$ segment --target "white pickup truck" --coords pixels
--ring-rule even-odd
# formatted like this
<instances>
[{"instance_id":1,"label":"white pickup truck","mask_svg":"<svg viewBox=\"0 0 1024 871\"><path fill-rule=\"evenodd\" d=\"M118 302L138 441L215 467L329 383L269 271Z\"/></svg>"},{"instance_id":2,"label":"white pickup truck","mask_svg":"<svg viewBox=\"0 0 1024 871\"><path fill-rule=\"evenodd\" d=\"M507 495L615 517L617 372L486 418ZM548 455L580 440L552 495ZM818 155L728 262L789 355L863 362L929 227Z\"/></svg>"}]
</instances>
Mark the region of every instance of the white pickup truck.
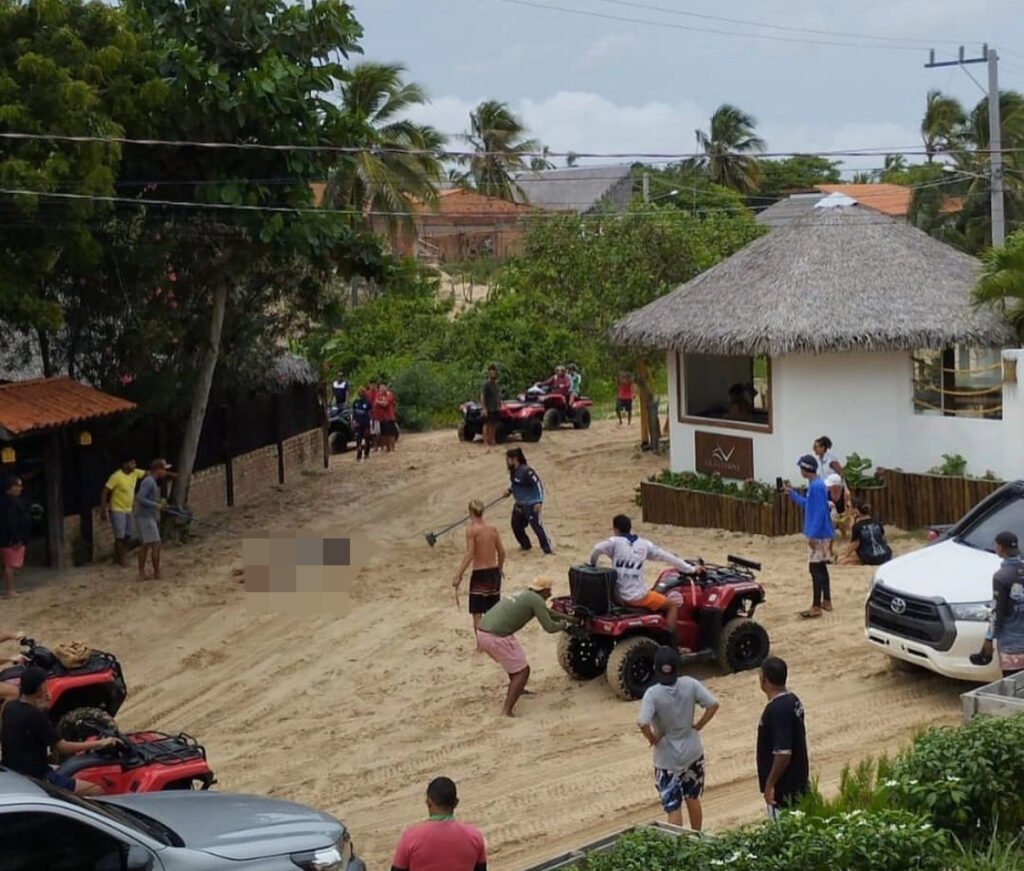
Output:
<instances>
[{"instance_id":1,"label":"white pickup truck","mask_svg":"<svg viewBox=\"0 0 1024 871\"><path fill-rule=\"evenodd\" d=\"M943 530L936 539L922 549L897 558L879 567L865 605L865 632L869 643L892 657L955 679L985 683L1002 678L997 656L988 666L975 666L968 657L980 651L988 626L992 594L992 576L1001 563L994 551L994 536L1007 529L1024 541L1024 480L1003 486L972 509L959 522Z\"/></svg>"}]
</instances>

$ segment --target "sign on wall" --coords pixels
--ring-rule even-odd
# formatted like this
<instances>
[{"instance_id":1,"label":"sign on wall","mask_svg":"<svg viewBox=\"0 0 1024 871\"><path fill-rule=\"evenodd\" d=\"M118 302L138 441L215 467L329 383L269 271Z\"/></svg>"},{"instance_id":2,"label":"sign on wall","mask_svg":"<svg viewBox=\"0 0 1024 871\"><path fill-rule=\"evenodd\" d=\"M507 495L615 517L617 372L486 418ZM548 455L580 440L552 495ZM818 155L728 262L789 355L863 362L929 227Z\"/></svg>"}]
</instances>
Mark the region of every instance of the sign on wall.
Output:
<instances>
[{"instance_id":1,"label":"sign on wall","mask_svg":"<svg viewBox=\"0 0 1024 871\"><path fill-rule=\"evenodd\" d=\"M754 475L753 440L750 438L695 431L695 470L702 473L716 473L726 478L741 480L753 479Z\"/></svg>"}]
</instances>

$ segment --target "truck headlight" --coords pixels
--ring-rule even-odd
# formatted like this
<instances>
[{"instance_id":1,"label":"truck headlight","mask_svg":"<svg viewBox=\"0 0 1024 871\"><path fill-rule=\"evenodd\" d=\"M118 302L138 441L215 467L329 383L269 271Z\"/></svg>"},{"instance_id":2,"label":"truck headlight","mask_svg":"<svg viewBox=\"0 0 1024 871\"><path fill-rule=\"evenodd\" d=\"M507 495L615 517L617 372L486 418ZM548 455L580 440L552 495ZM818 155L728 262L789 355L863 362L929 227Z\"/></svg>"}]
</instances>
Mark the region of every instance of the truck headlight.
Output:
<instances>
[{"instance_id":1,"label":"truck headlight","mask_svg":"<svg viewBox=\"0 0 1024 871\"><path fill-rule=\"evenodd\" d=\"M955 620L959 621L976 622L988 622L991 615L991 602L978 602L974 603L970 603L950 604L952 614Z\"/></svg>"},{"instance_id":2,"label":"truck headlight","mask_svg":"<svg viewBox=\"0 0 1024 871\"><path fill-rule=\"evenodd\" d=\"M311 853L294 854L290 857L294 864L305 871L344 871L348 868L353 855L353 849L350 837L346 831L338 843L331 847L318 850Z\"/></svg>"}]
</instances>

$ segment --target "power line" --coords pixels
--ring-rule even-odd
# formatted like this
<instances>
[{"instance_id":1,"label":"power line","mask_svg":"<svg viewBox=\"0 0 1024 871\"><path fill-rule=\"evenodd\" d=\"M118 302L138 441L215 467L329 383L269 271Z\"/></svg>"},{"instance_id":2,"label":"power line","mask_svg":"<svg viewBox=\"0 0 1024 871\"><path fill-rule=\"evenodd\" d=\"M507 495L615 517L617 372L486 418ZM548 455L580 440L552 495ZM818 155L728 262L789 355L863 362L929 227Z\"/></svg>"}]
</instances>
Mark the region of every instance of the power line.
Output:
<instances>
[{"instance_id":1,"label":"power line","mask_svg":"<svg viewBox=\"0 0 1024 871\"><path fill-rule=\"evenodd\" d=\"M777 42L792 43L822 46L863 48L910 52L919 52L923 49L918 47L891 45L879 45L829 40L814 40L765 34L747 33L643 19L551 5L527 0L497 0L500 2L513 5L619 22L636 24L692 32Z\"/></svg>"},{"instance_id":2,"label":"power line","mask_svg":"<svg viewBox=\"0 0 1024 871\"><path fill-rule=\"evenodd\" d=\"M623 0L598 0L604 3L624 7L654 11L677 16L742 25L787 32L802 33L834 37L858 39L907 44L914 43L924 46L935 44L944 44L959 45L960 41L940 39L925 39L913 37L896 37L817 29L775 24L747 19L740 19L685 11L672 8Z\"/></svg>"}]
</instances>

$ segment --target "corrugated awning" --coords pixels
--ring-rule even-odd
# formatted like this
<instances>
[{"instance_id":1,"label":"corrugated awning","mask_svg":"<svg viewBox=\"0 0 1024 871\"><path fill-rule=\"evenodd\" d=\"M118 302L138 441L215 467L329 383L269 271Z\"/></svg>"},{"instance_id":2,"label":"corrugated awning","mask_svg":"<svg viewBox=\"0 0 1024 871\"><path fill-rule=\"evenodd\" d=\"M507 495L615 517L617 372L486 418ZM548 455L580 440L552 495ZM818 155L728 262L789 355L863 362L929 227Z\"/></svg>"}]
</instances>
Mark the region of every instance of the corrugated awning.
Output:
<instances>
[{"instance_id":1,"label":"corrugated awning","mask_svg":"<svg viewBox=\"0 0 1024 871\"><path fill-rule=\"evenodd\" d=\"M0 385L0 434L8 438L17 437L39 431L63 427L75 423L125 412L137 408L135 403L103 392L65 377L14 382Z\"/></svg>"}]
</instances>

